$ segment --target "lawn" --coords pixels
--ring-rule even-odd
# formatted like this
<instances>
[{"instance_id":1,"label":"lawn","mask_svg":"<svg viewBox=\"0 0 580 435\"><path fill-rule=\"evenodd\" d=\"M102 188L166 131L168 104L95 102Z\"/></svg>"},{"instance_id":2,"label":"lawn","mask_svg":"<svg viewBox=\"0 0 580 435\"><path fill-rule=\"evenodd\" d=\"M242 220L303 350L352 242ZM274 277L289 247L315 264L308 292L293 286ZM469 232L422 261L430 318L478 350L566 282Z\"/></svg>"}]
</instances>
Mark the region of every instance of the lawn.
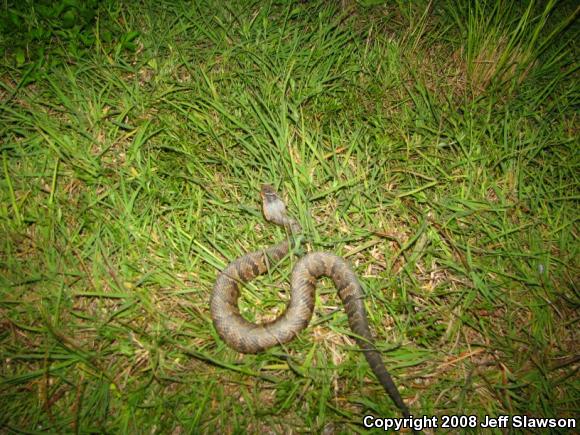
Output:
<instances>
[{"instance_id":1,"label":"lawn","mask_svg":"<svg viewBox=\"0 0 580 435\"><path fill-rule=\"evenodd\" d=\"M319 282L314 319L294 341L251 356L232 351L217 335L208 310L215 277L231 260L284 239L285 230L265 221L261 213L260 185L271 182L285 198L289 211L302 225L305 243L297 253L328 250L351 262L364 288L370 325L385 363L415 417L476 416L576 417L580 414L579 295L580 271L578 233L580 190L578 47L580 9L575 1L380 1L132 1L28 0L1 4L0 68L0 431L8 433L364 433L363 416L400 417L400 412L384 392L355 343L341 303L329 279ZM296 255L244 287L239 307L249 321L271 320L282 312L289 298L289 277Z\"/></svg>"}]
</instances>

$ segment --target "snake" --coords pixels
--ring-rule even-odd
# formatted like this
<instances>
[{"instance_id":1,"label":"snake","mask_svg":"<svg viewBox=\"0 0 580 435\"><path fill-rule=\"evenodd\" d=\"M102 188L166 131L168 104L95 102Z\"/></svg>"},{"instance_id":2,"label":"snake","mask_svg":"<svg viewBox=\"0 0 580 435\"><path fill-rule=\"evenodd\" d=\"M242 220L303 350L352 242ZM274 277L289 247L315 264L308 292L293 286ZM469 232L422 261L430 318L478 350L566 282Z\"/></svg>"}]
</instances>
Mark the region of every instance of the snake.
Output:
<instances>
[{"instance_id":1,"label":"snake","mask_svg":"<svg viewBox=\"0 0 580 435\"><path fill-rule=\"evenodd\" d=\"M409 409L403 400L376 347L369 326L364 303L364 293L360 283L353 269L343 258L328 252L311 252L301 257L294 266L291 276L291 297L284 312L272 321L261 323L251 323L240 314L238 303L240 295L240 284L247 283L256 277L266 273L277 263L287 256L292 247L302 242L296 242L302 230L300 225L295 219L288 215L285 204L272 185L265 184L261 186L262 210L267 221L283 227L290 233L290 238L268 248L249 253L232 261L218 274L210 300L210 312L215 329L222 340L233 349L241 353L254 354L265 350L276 345L287 343L308 326L313 314L315 302L315 290L318 279L323 276L331 278L344 305L350 327L357 343L381 385L405 417L411 417Z\"/></svg>"}]
</instances>

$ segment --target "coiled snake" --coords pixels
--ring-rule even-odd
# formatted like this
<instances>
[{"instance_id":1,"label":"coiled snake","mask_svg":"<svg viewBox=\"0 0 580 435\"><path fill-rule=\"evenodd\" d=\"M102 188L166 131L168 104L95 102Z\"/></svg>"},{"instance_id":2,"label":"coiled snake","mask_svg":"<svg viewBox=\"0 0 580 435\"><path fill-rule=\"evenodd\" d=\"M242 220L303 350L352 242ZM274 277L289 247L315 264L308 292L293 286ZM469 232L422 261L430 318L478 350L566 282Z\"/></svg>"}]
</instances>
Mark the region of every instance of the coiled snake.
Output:
<instances>
[{"instance_id":1,"label":"coiled snake","mask_svg":"<svg viewBox=\"0 0 580 435\"><path fill-rule=\"evenodd\" d=\"M299 260L292 271L291 284L291 299L284 313L273 321L260 324L254 324L244 319L239 312L238 299L240 295L239 284L248 282L259 275L266 273L271 265L275 264L287 255L291 246L288 240L266 249L246 254L232 262L218 275L210 301L211 316L219 336L232 348L243 353L257 353L275 345L289 342L301 331L306 328L313 314L316 282L320 276L327 276L332 279L344 304L351 329L355 333L357 343L363 351L370 366L387 393L407 418L410 414L382 360L380 354L374 346L364 306L362 288L353 270L345 260L333 254L322 252L309 253ZM263 212L266 220L285 227L294 237L302 231L297 221L287 215L285 204L271 185L262 185L261 193L263 204Z\"/></svg>"}]
</instances>

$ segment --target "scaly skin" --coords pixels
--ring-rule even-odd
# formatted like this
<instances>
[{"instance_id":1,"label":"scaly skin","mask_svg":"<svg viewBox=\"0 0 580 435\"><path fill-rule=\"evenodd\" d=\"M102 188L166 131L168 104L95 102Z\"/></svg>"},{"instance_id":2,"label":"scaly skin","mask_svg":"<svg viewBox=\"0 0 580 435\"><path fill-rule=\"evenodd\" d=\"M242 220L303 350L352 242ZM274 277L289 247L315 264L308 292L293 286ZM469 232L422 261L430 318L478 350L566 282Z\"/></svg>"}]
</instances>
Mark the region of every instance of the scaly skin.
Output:
<instances>
[{"instance_id":1,"label":"scaly skin","mask_svg":"<svg viewBox=\"0 0 580 435\"><path fill-rule=\"evenodd\" d=\"M299 260L292 271L291 284L291 300L284 313L271 322L256 324L247 321L239 314L238 299L240 295L239 283L246 283L258 276L267 272L270 266L275 264L287 255L291 244L285 241L269 248L247 254L230 263L219 275L216 281L210 302L211 316L218 334L229 346L242 353L256 353L276 345L289 342L301 331L306 328L313 314L316 283L321 276L326 276L332 279L344 304L351 328L357 337L356 341L362 350L371 368L388 394L406 417L410 416L409 410L402 399L375 346L369 327L363 301L364 295L360 284L350 265L343 259L330 253L318 252L307 254ZM300 233L301 229L297 221L287 215L285 204L270 185L262 185L263 212L267 220L287 228L294 236Z\"/></svg>"}]
</instances>

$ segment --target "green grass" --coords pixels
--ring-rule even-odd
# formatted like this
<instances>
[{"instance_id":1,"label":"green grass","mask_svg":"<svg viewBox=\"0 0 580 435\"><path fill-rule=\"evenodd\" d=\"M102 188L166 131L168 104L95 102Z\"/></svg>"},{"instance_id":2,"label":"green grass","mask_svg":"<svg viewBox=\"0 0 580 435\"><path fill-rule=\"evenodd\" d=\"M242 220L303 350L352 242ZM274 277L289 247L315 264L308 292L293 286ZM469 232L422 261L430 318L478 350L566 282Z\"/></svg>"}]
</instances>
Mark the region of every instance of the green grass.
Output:
<instances>
[{"instance_id":1,"label":"green grass","mask_svg":"<svg viewBox=\"0 0 580 435\"><path fill-rule=\"evenodd\" d=\"M329 250L350 260L363 282L370 322L387 365L415 415L510 414L550 417L578 416L580 398L578 376L579 188L577 6L572 1L523 3L481 2L231 2L207 2L4 2L1 15L0 143L2 166L0 181L0 424L7 432L210 433L361 432L363 415L400 416L352 341L344 311L329 281L319 286L315 319L292 343L257 355L239 355L219 340L209 317L208 301L216 275L230 260L284 238L284 232L261 217L258 189L263 182L276 184L305 230L306 250ZM244 288L240 307L249 320L271 319L284 309L292 260Z\"/></svg>"}]
</instances>

